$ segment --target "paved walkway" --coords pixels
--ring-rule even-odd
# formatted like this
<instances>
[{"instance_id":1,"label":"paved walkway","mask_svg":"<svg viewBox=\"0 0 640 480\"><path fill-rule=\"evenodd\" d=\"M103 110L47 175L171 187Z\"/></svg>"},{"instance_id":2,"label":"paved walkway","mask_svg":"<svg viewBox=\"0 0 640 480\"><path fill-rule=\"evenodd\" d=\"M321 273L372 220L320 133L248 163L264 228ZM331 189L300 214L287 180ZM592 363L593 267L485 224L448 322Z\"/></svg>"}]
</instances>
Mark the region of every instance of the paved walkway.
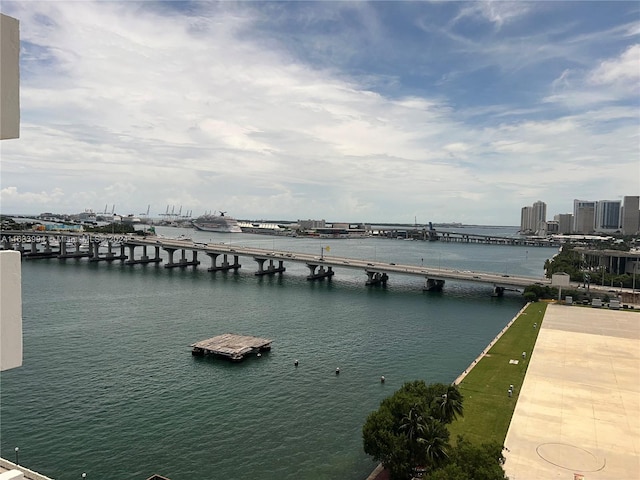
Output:
<instances>
[{"instance_id":1,"label":"paved walkway","mask_svg":"<svg viewBox=\"0 0 640 480\"><path fill-rule=\"evenodd\" d=\"M536 344L505 441L505 470L510 480L564 479L569 480L640 480L640 313L549 304Z\"/></svg>"}]
</instances>

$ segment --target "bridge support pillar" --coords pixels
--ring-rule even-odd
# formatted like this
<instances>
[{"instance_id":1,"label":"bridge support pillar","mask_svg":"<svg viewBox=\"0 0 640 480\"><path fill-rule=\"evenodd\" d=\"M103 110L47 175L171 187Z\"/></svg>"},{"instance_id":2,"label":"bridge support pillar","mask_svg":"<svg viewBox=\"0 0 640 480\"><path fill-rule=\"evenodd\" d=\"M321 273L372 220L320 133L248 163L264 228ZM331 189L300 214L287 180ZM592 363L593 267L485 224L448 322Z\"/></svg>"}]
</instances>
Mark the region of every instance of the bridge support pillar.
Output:
<instances>
[{"instance_id":1,"label":"bridge support pillar","mask_svg":"<svg viewBox=\"0 0 640 480\"><path fill-rule=\"evenodd\" d=\"M62 259L69 258L77 258L89 256L89 253L80 251L80 243L76 241L73 242L74 247L75 247L73 251L69 252L67 248L68 247L65 238L60 239L60 253L57 257Z\"/></svg>"},{"instance_id":2,"label":"bridge support pillar","mask_svg":"<svg viewBox=\"0 0 640 480\"><path fill-rule=\"evenodd\" d=\"M49 236L46 236L45 238L44 253L49 254L53 253L52 252L51 246L50 244L50 240Z\"/></svg>"},{"instance_id":3,"label":"bridge support pillar","mask_svg":"<svg viewBox=\"0 0 640 480\"><path fill-rule=\"evenodd\" d=\"M143 245L143 251L142 255L141 260L148 260L147 247L146 245Z\"/></svg>"},{"instance_id":4,"label":"bridge support pillar","mask_svg":"<svg viewBox=\"0 0 640 480\"><path fill-rule=\"evenodd\" d=\"M38 249L40 242L34 239L30 241L30 247L28 252L24 250L25 249L20 250L22 256L26 259L32 259L51 258L56 256L56 254L50 247L48 243L49 237L45 235L45 242L41 250Z\"/></svg>"},{"instance_id":5,"label":"bridge support pillar","mask_svg":"<svg viewBox=\"0 0 640 480\"><path fill-rule=\"evenodd\" d=\"M254 259L258 264L258 270L254 273L256 276L267 275L271 275L277 273L283 273L286 269L283 265L283 261L278 259L278 266L276 267L273 259L268 259L269 263L265 269L264 263L268 260L265 258L260 258L254 257Z\"/></svg>"},{"instance_id":6,"label":"bridge support pillar","mask_svg":"<svg viewBox=\"0 0 640 480\"><path fill-rule=\"evenodd\" d=\"M389 276L385 273L376 272L367 270L366 272L368 279L365 283L366 286L382 284L385 287Z\"/></svg>"},{"instance_id":7,"label":"bridge support pillar","mask_svg":"<svg viewBox=\"0 0 640 480\"><path fill-rule=\"evenodd\" d=\"M217 265L217 257L221 255L217 253L206 253L211 259L211 267L207 270L211 272L220 271L236 270L242 266L238 262L238 256L234 254L234 263L232 264L229 263L227 254L222 254L223 257L221 265Z\"/></svg>"},{"instance_id":8,"label":"bridge support pillar","mask_svg":"<svg viewBox=\"0 0 640 480\"><path fill-rule=\"evenodd\" d=\"M310 274L306 277L308 281L309 280L317 280L327 278L331 279L331 278L335 273L330 265L325 268L325 266L320 264L318 271L315 269L318 268L318 265L312 264L306 264L310 271Z\"/></svg>"},{"instance_id":9,"label":"bridge support pillar","mask_svg":"<svg viewBox=\"0 0 640 480\"><path fill-rule=\"evenodd\" d=\"M89 250L89 261L93 262L97 262L103 259L99 255L100 241L90 239L88 244Z\"/></svg>"},{"instance_id":10,"label":"bridge support pillar","mask_svg":"<svg viewBox=\"0 0 640 480\"><path fill-rule=\"evenodd\" d=\"M155 249L155 258L149 258L147 254L146 246L143 245L143 254L140 259L136 260L134 252L136 245L134 244L127 244L126 247L128 247L130 252L128 258L125 262L126 265L144 264L151 263L157 263L162 262L162 258L160 256L160 248L156 246ZM125 259L126 257L124 254L125 246L124 243L121 247L121 259Z\"/></svg>"},{"instance_id":11,"label":"bridge support pillar","mask_svg":"<svg viewBox=\"0 0 640 480\"><path fill-rule=\"evenodd\" d=\"M96 261L103 260L109 262L116 260L126 260L126 256L124 252L124 248L121 247L121 254L117 256L113 249L113 242L109 240L107 242L107 253L101 258L97 253L98 244L96 244ZM143 246L143 251L146 256L146 246Z\"/></svg>"},{"instance_id":12,"label":"bridge support pillar","mask_svg":"<svg viewBox=\"0 0 640 480\"><path fill-rule=\"evenodd\" d=\"M124 264L131 265L138 263L143 263L143 261L137 261L135 258L135 245L131 244L128 244L127 246L129 250L128 260Z\"/></svg>"},{"instance_id":13,"label":"bridge support pillar","mask_svg":"<svg viewBox=\"0 0 640 480\"><path fill-rule=\"evenodd\" d=\"M176 249L174 248L165 248L169 254L169 262L163 266L166 268L172 268L179 267L196 266L201 263L197 260L197 251L193 250L192 253L192 259L190 262L186 257L186 249L181 249L181 259L177 262L173 262L173 255Z\"/></svg>"},{"instance_id":14,"label":"bridge support pillar","mask_svg":"<svg viewBox=\"0 0 640 480\"><path fill-rule=\"evenodd\" d=\"M446 280L438 279L427 278L425 281L425 284L423 288L423 291L438 291L438 292L442 291Z\"/></svg>"}]
</instances>

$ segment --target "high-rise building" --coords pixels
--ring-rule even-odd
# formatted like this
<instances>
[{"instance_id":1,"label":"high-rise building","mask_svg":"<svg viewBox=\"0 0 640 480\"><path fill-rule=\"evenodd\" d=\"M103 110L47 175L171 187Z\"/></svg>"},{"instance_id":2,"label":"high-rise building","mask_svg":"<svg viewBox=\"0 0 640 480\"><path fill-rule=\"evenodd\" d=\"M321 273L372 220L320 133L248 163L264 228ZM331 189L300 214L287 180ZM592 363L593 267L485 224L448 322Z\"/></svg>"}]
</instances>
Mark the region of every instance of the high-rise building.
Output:
<instances>
[{"instance_id":1,"label":"high-rise building","mask_svg":"<svg viewBox=\"0 0 640 480\"><path fill-rule=\"evenodd\" d=\"M622 224L622 233L625 235L634 235L640 232L640 196L625 196L623 199Z\"/></svg>"},{"instance_id":2,"label":"high-rise building","mask_svg":"<svg viewBox=\"0 0 640 480\"><path fill-rule=\"evenodd\" d=\"M532 209L532 223L533 221L532 230L538 234L546 231L546 202L538 201L533 204Z\"/></svg>"},{"instance_id":3,"label":"high-rise building","mask_svg":"<svg viewBox=\"0 0 640 480\"><path fill-rule=\"evenodd\" d=\"M621 214L622 206L621 201L601 200L596 202L595 219L594 228L596 232L608 232L613 233L619 231L621 228Z\"/></svg>"},{"instance_id":4,"label":"high-rise building","mask_svg":"<svg viewBox=\"0 0 640 480\"><path fill-rule=\"evenodd\" d=\"M573 226L573 233L589 234L594 232L596 201L587 201L574 199Z\"/></svg>"},{"instance_id":5,"label":"high-rise building","mask_svg":"<svg viewBox=\"0 0 640 480\"><path fill-rule=\"evenodd\" d=\"M529 227L531 226L532 208L531 206L526 206L521 208L521 217L520 232L525 233L531 233L532 229Z\"/></svg>"},{"instance_id":6,"label":"high-rise building","mask_svg":"<svg viewBox=\"0 0 640 480\"><path fill-rule=\"evenodd\" d=\"M573 214L555 214L554 219L558 224L558 233L563 234L568 234L572 233L573 218Z\"/></svg>"},{"instance_id":7,"label":"high-rise building","mask_svg":"<svg viewBox=\"0 0 640 480\"><path fill-rule=\"evenodd\" d=\"M520 231L524 233L534 233L539 234L546 231L546 204L541 201L537 201L531 206L526 206L521 209L521 220Z\"/></svg>"}]
</instances>

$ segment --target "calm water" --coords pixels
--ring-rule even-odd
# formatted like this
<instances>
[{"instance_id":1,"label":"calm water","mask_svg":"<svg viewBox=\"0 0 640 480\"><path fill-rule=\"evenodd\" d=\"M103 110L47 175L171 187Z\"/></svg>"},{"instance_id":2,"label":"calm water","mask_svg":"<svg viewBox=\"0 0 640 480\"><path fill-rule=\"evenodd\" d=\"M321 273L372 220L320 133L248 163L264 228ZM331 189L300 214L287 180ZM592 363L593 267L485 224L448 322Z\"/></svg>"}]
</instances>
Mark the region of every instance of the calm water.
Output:
<instances>
[{"instance_id":1,"label":"calm water","mask_svg":"<svg viewBox=\"0 0 640 480\"><path fill-rule=\"evenodd\" d=\"M452 382L524 304L519 294L491 299L489 286L448 282L443 293L422 293L419 279L392 276L387 289L364 287L365 273L337 269L333 281L306 282L307 267L288 264L284 277L254 277L255 261L241 256L242 269L237 273L207 273L208 257L198 269L174 270L159 266L90 264L85 260L61 262L55 259L23 261L24 366L1 374L1 456L15 460L14 447L20 446L20 463L57 479L77 479L85 471L89 479L145 479L156 472L172 479L365 479L375 465L362 451L361 428L368 413L405 381ZM196 239L317 253L328 245L333 255L472 270L541 276L544 262L556 249L446 244L376 239L322 241L237 234L221 235L166 228L158 233L175 236L185 232ZM188 344L228 331L274 339L273 351L238 364L191 356Z\"/></svg>"}]
</instances>

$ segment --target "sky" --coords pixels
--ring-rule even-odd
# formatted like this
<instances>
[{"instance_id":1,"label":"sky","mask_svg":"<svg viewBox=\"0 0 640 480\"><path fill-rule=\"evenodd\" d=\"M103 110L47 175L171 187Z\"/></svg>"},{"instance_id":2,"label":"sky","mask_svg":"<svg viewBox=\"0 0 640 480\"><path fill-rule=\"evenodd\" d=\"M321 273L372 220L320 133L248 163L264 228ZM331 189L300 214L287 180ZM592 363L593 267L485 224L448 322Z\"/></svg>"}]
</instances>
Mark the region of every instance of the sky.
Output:
<instances>
[{"instance_id":1,"label":"sky","mask_svg":"<svg viewBox=\"0 0 640 480\"><path fill-rule=\"evenodd\" d=\"M195 216L220 209L239 219L324 219L330 222L404 223L453 222L490 225L519 225L521 209L539 200L547 203L547 216L572 212L574 200L621 200L624 195L640 195L640 3L635 1L437 2L322 2L53 1L1 1L1 12L20 20L21 138L0 142L0 211L5 214L76 213L89 209L127 214L178 212Z\"/></svg>"}]
</instances>

